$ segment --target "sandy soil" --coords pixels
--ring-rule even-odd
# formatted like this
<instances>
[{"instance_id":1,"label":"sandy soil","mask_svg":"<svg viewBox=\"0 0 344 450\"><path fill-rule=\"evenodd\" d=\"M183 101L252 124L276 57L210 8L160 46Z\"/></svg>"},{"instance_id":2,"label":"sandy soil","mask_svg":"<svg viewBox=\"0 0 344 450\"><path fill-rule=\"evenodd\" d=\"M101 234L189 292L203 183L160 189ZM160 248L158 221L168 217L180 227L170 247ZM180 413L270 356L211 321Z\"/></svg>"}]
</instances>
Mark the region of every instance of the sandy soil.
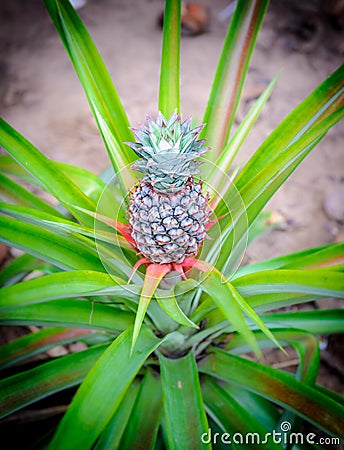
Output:
<instances>
[{"instance_id":1,"label":"sandy soil","mask_svg":"<svg viewBox=\"0 0 344 450\"><path fill-rule=\"evenodd\" d=\"M2 81L0 91L0 107L2 116L51 158L86 168L98 173L109 164L105 150L99 136L82 89L54 28L40 1L21 1L3 5L0 29L0 68ZM239 118L247 112L256 91L282 69L278 84L254 130L249 137L237 161L244 162L283 118L308 94L342 62L343 43L341 31L319 9L316 2L272 2L263 25L252 61L245 89L245 100L239 109ZM156 115L161 45L161 30L156 24L163 7L162 0L91 0L79 11L107 65L132 124L145 120L146 114ZM343 127L337 124L269 203L269 208L282 215L285 224L253 244L248 251L248 260L252 261L341 239L344 224L327 216L324 211L324 203L332 191L342 188L344 180ZM207 33L194 37L184 37L182 41L182 109L184 117L191 114L201 122L228 21L220 21L218 15L230 2L226 0L201 1L210 8L211 22ZM296 6L302 3L302 11Z\"/></svg>"}]
</instances>

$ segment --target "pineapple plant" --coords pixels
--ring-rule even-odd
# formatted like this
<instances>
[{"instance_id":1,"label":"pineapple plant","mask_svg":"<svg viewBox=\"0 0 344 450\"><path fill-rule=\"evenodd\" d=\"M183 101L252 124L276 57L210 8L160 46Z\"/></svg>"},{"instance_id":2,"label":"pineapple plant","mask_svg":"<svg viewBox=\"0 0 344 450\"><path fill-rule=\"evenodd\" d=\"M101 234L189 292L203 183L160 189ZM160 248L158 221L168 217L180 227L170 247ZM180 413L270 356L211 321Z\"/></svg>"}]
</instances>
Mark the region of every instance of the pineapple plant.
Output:
<instances>
[{"instance_id":1,"label":"pineapple plant","mask_svg":"<svg viewBox=\"0 0 344 450\"><path fill-rule=\"evenodd\" d=\"M111 163L110 175L97 176L80 168L50 160L4 120L0 120L0 144L9 154L0 156L1 177L0 230L1 242L24 251L0 271L0 323L4 326L35 326L37 330L6 344L0 350L0 410L2 431L14 441L24 437L17 447L60 449L146 449L237 448L252 448L257 442L269 448L318 448L322 443L336 445L343 436L343 398L316 383L320 364L319 335L344 331L343 309L296 311L280 309L327 297L344 298L343 243L334 243L247 265L240 265L244 246L264 229L266 203L333 125L343 118L344 67L340 67L279 124L240 171L228 175L235 157L269 97L277 80L273 80L234 132L232 126L257 34L269 2L265 0L240 0L230 23L203 120L204 126L192 127L190 120L181 120L179 70L181 1L167 0L165 8L159 99L157 119L150 119L134 133L104 64L88 32L68 0L45 0L46 6L78 74L95 117ZM283 351L297 350L298 370L292 374L264 363L264 349L278 346ZM51 359L45 351L74 342L83 342L84 350ZM50 193L59 205L48 204L24 186L28 182ZM49 398L62 392L71 393L68 406L50 407ZM36 433L29 443L25 433L25 420ZM328 441L307 433L309 424Z\"/></svg>"}]
</instances>

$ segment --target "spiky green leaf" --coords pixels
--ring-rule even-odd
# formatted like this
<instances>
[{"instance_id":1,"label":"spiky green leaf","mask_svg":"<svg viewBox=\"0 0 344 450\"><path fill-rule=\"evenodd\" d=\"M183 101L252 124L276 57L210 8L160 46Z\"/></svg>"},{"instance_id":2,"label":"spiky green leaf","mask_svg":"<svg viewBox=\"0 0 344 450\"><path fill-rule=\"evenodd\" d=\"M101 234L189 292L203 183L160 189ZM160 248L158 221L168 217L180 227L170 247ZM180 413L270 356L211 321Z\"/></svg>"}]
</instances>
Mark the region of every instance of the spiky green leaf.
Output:
<instances>
[{"instance_id":1,"label":"spiky green leaf","mask_svg":"<svg viewBox=\"0 0 344 450\"><path fill-rule=\"evenodd\" d=\"M180 358L174 359L167 358L161 355L159 357L161 369L161 377L164 408L164 415L169 449L173 450L186 449L199 449L212 448L207 444L203 444L201 440L202 434L207 432L208 426L203 404L197 367L194 355L191 351L185 356Z\"/></svg>"},{"instance_id":2,"label":"spiky green leaf","mask_svg":"<svg viewBox=\"0 0 344 450\"><path fill-rule=\"evenodd\" d=\"M137 373L148 357L157 347L161 343L147 327L143 327L139 336L138 349L131 351L132 329L129 329L122 333L104 353L90 371L75 396L67 412L64 416L49 446L50 450L62 449L66 450L81 447L86 450L91 448L108 423L120 404Z\"/></svg>"}]
</instances>

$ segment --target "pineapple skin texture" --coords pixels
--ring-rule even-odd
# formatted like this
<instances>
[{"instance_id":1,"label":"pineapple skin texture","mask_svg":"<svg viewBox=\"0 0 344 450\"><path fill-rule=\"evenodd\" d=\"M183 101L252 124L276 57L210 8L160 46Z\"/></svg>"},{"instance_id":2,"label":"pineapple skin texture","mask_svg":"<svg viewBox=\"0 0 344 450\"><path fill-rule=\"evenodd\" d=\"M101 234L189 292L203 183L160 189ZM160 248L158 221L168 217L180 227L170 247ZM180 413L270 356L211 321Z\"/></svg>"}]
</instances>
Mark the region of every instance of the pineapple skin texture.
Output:
<instances>
[{"instance_id":1,"label":"pineapple skin texture","mask_svg":"<svg viewBox=\"0 0 344 450\"><path fill-rule=\"evenodd\" d=\"M157 190L146 180L141 180L139 184L133 188L130 194L129 212L130 216L129 223L131 230L131 235L135 242L138 250L143 256L153 263L166 264L172 263L181 264L186 258L197 254L206 235L206 226L209 221L210 212L208 205L208 198L202 194L202 182L195 182L191 176L182 189L168 193Z\"/></svg>"}]
</instances>

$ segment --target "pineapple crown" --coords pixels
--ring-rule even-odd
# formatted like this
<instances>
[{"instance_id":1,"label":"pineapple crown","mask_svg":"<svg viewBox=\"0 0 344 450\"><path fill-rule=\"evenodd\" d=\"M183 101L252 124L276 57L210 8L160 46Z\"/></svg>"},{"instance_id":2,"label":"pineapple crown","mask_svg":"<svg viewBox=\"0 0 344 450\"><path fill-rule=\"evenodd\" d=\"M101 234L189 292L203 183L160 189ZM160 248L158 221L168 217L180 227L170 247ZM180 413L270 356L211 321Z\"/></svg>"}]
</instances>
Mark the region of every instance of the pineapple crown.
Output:
<instances>
[{"instance_id":1,"label":"pineapple crown","mask_svg":"<svg viewBox=\"0 0 344 450\"><path fill-rule=\"evenodd\" d=\"M144 179L152 184L155 189L162 191L175 191L181 189L186 183L190 177L199 172L200 161L194 160L202 155L209 149L203 146L205 140L197 140L198 137L204 126L204 125L191 129L191 118L182 122L181 116L174 112L168 121L160 111L155 122L151 117L147 117L147 126L141 125L139 129L133 129L137 142L127 142L126 144L131 147L140 158L132 165L132 169L140 172L145 175Z\"/></svg>"}]
</instances>

